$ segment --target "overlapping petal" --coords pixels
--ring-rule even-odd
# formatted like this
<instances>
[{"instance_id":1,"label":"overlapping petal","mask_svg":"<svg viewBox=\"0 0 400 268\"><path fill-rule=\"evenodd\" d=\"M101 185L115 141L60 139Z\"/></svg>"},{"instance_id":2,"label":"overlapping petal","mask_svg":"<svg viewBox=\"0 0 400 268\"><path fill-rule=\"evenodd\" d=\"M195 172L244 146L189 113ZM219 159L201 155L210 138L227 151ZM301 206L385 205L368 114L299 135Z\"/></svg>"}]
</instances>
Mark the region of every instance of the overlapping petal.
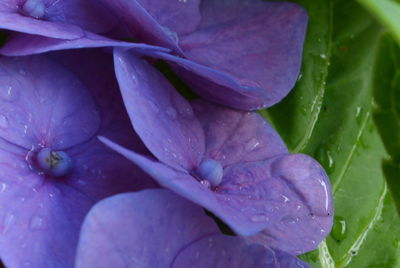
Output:
<instances>
[{"instance_id":1,"label":"overlapping petal","mask_svg":"<svg viewBox=\"0 0 400 268\"><path fill-rule=\"evenodd\" d=\"M276 247L285 249L296 254L313 249L326 235L332 224L332 195L328 178L322 167L313 159L304 155L290 155L279 136L258 114L229 109L196 100L193 105L196 116L191 120L201 124L205 134L205 153L198 151L202 157L201 161L212 159L221 165L224 173L221 182L213 185L198 173L199 166L187 166L183 160L180 166L178 157L172 165L159 156L160 164L104 139L105 143L141 167L162 185L203 206L227 223L237 233L249 236L263 230L272 238L264 244L270 243ZM148 102L157 103L167 111L168 107L165 103L165 93L170 97L179 93L170 89L164 78L138 58L125 52L116 54L122 61L116 61L116 68L130 68L126 73L119 73L118 78L128 112L133 114L140 110L153 116L154 112ZM157 124L158 139L168 139L171 126L180 131L176 121L165 113L162 123ZM140 122L140 118L131 118L134 127L140 126L138 133L145 142L150 139L146 131L155 133L153 125ZM152 77L150 93L145 92L150 86L141 86L138 77ZM289 227L293 220L304 232L300 235L297 230ZM156 156L158 147L148 147ZM183 135L180 139L184 145L186 139ZM148 109L139 108L148 104ZM177 143L177 147L185 146ZM144 118L149 115L143 114Z\"/></svg>"},{"instance_id":2,"label":"overlapping petal","mask_svg":"<svg viewBox=\"0 0 400 268\"><path fill-rule=\"evenodd\" d=\"M122 194L107 199L97 204L88 215L83 226L78 250L77 267L120 267L124 266L153 267L173 267L177 268L190 267L280 267L280 264L284 264L288 267L307 267L307 265L289 254L255 245L249 245L239 238L225 236L219 233L218 229L211 219L205 215L201 208L166 190L146 190L138 193Z\"/></svg>"},{"instance_id":3,"label":"overlapping petal","mask_svg":"<svg viewBox=\"0 0 400 268\"><path fill-rule=\"evenodd\" d=\"M116 73L127 110L129 114L135 130L152 153L161 161L178 169L192 169L198 165L204 152L204 134L199 122L195 117L191 106L183 97L179 95L166 79L144 60L130 53L119 50L115 50L114 56Z\"/></svg>"},{"instance_id":4,"label":"overlapping petal","mask_svg":"<svg viewBox=\"0 0 400 268\"><path fill-rule=\"evenodd\" d=\"M84 216L92 205L98 200L119 192L132 191L156 186L143 172L119 155L110 150L97 140L96 134L109 135L129 148L146 153L145 148L132 132L127 115L122 106L122 102L112 71L112 56L106 54L85 51L18 58L1 58L1 77L5 86L1 90L0 131L0 205L1 209L0 216L0 256L5 265L12 267L21 267L29 265L36 267L72 267L74 259L79 229ZM57 178L43 170L37 164L37 153L44 147L64 151L72 160L71 171ZM10 95L8 85L13 86Z\"/></svg>"},{"instance_id":5,"label":"overlapping petal","mask_svg":"<svg viewBox=\"0 0 400 268\"><path fill-rule=\"evenodd\" d=\"M105 36L123 38L132 38L169 49L175 53L154 53L148 52L151 56L169 61L180 76L201 96L209 100L235 108L253 110L272 106L286 96L293 87L300 72L302 50L307 22L307 15L304 9L293 3L237 0L231 1L219 1L205 0L201 2L197 0L183 1L179 0L167 1L140 0L94 1L75 1L67 1L44 2L46 16L41 20L21 15L18 10L6 13L6 16L18 16L13 19L3 19L3 28L42 36L46 38L35 37L34 46L26 47L24 40L30 36L16 37L2 53L10 55L23 55L58 49L103 46L127 46L114 41L102 39L82 30L74 35L74 30L62 29L51 29L55 27L74 27L78 25L83 29L103 34L106 26L114 29L117 35L110 33ZM37 3L42 3L42 0L28 0ZM104 12L105 7L109 8L111 12ZM49 38L56 38L64 40L49 40ZM75 15L71 10L78 10Z\"/></svg>"},{"instance_id":6,"label":"overlapping petal","mask_svg":"<svg viewBox=\"0 0 400 268\"><path fill-rule=\"evenodd\" d=\"M0 54L7 56L21 56L37 54L54 51L70 49L96 48L107 47L122 47L128 49L133 49L137 51L144 51L147 53L152 53L149 51L158 51L167 52L170 50L163 48L145 44L120 41L112 39L85 31L83 36L73 39L60 39L21 33L13 33L4 46L0 48Z\"/></svg>"},{"instance_id":7,"label":"overlapping petal","mask_svg":"<svg viewBox=\"0 0 400 268\"><path fill-rule=\"evenodd\" d=\"M199 23L200 19L199 6L200 0L194 0L185 1L179 0L162 1L150 0L117 0L113 1L107 0L102 0L105 4L110 6L111 9L123 19L132 35L133 36L148 43L168 48L180 53L180 49L178 45L178 34L182 34L192 32Z\"/></svg>"},{"instance_id":8,"label":"overlapping petal","mask_svg":"<svg viewBox=\"0 0 400 268\"><path fill-rule=\"evenodd\" d=\"M256 244L249 245L243 240L236 237L221 235L214 235L199 240L182 250L173 263L172 268L182 268L186 267L201 268L205 267L222 268L276 268L280 267L285 268L306 268L310 267L309 265L294 256L282 251L276 249L266 248Z\"/></svg>"},{"instance_id":9,"label":"overlapping petal","mask_svg":"<svg viewBox=\"0 0 400 268\"><path fill-rule=\"evenodd\" d=\"M198 1L169 1L160 5L152 4L152 1L136 1L120 0L118 1L106 1L117 14L121 14L130 27L140 33L139 39L174 50L179 56L163 53L153 53L151 56L169 61L177 72L200 96L218 103L245 110L253 110L268 107L278 102L289 93L296 81L300 71L302 51L307 22L307 15L304 9L293 3L237 0L231 1L218 1L206 0L202 1L198 12L194 9ZM179 7L183 14L187 14L193 16L188 20L177 17L174 21L175 25L171 26L165 21L165 13L175 18L175 12L162 12ZM180 31L176 25L190 25L184 31ZM197 26L191 28L190 23ZM187 2L184 5L177 2Z\"/></svg>"},{"instance_id":10,"label":"overlapping petal","mask_svg":"<svg viewBox=\"0 0 400 268\"><path fill-rule=\"evenodd\" d=\"M179 44L186 58L197 64L188 64L177 57L173 61L180 66L178 71L182 78L201 95L219 103L242 109L258 109L271 106L281 100L293 87L299 74L301 63L302 50L307 22L307 13L300 7L294 3L234 0L230 1L220 1L206 0L202 2L201 11L202 19L199 27L191 33L180 37ZM236 84L231 90L242 96L243 100L239 101L221 92L220 87L226 87L225 76L230 77ZM203 66L211 68L206 70Z\"/></svg>"},{"instance_id":11,"label":"overlapping petal","mask_svg":"<svg viewBox=\"0 0 400 268\"><path fill-rule=\"evenodd\" d=\"M55 38L68 39L78 38L84 35L83 29L97 33L106 33L112 30L118 23L118 21L114 14L110 13L104 5L100 1L90 0L83 1L77 0L60 1L56 0L1 0L0 5L0 29L4 29Z\"/></svg>"}]
</instances>

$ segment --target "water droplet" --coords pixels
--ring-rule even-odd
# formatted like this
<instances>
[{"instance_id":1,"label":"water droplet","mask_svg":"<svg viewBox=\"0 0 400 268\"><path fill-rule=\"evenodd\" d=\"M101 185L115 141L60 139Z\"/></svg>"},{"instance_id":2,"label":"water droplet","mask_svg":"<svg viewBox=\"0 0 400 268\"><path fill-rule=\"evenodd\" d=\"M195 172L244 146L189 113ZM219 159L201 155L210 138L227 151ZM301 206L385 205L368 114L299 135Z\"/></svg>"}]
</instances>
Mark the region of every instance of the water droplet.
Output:
<instances>
[{"instance_id":1,"label":"water droplet","mask_svg":"<svg viewBox=\"0 0 400 268\"><path fill-rule=\"evenodd\" d=\"M10 125L9 124L7 117L6 117L2 115L0 115L0 127L2 128L6 128Z\"/></svg>"},{"instance_id":2,"label":"water droplet","mask_svg":"<svg viewBox=\"0 0 400 268\"><path fill-rule=\"evenodd\" d=\"M34 18L39 19L43 18L45 14L46 7L43 1L41 0L27 0L22 7L22 13L26 15Z\"/></svg>"},{"instance_id":3,"label":"water droplet","mask_svg":"<svg viewBox=\"0 0 400 268\"><path fill-rule=\"evenodd\" d=\"M150 101L148 101L148 103L150 107L155 113L159 113L160 111L159 107L154 102Z\"/></svg>"},{"instance_id":4,"label":"water droplet","mask_svg":"<svg viewBox=\"0 0 400 268\"><path fill-rule=\"evenodd\" d=\"M7 213L4 218L3 223L3 233L5 234L7 232L14 221L15 217L12 213Z\"/></svg>"},{"instance_id":5,"label":"water droplet","mask_svg":"<svg viewBox=\"0 0 400 268\"><path fill-rule=\"evenodd\" d=\"M5 192L7 188L7 184L3 182L1 182L0 185L0 193L1 193Z\"/></svg>"},{"instance_id":6,"label":"water droplet","mask_svg":"<svg viewBox=\"0 0 400 268\"><path fill-rule=\"evenodd\" d=\"M283 198L285 204L286 203L290 201L290 199L286 196L281 194L280 196Z\"/></svg>"},{"instance_id":7,"label":"water droplet","mask_svg":"<svg viewBox=\"0 0 400 268\"><path fill-rule=\"evenodd\" d=\"M320 54L320 57L323 59L327 59L327 55L325 54Z\"/></svg>"},{"instance_id":8,"label":"water droplet","mask_svg":"<svg viewBox=\"0 0 400 268\"><path fill-rule=\"evenodd\" d=\"M259 147L260 143L256 138L253 138L251 139L247 142L245 146L245 150L248 152L250 152L254 150L258 147Z\"/></svg>"},{"instance_id":9,"label":"water droplet","mask_svg":"<svg viewBox=\"0 0 400 268\"><path fill-rule=\"evenodd\" d=\"M331 174L333 171L335 167L335 163L332 156L330 151L325 149L324 147L319 147L319 149L317 149L316 156L316 157L321 164L325 169L327 173Z\"/></svg>"},{"instance_id":10,"label":"water droplet","mask_svg":"<svg viewBox=\"0 0 400 268\"><path fill-rule=\"evenodd\" d=\"M167 115L173 119L175 119L177 115L177 113L175 109L171 107L168 107L166 110Z\"/></svg>"},{"instance_id":11,"label":"water droplet","mask_svg":"<svg viewBox=\"0 0 400 268\"><path fill-rule=\"evenodd\" d=\"M303 75L304 74L300 73L297 79L297 83L298 82L302 79Z\"/></svg>"},{"instance_id":12,"label":"water droplet","mask_svg":"<svg viewBox=\"0 0 400 268\"><path fill-rule=\"evenodd\" d=\"M39 230L43 228L44 226L44 221L42 217L36 216L34 216L31 218L30 225L31 230Z\"/></svg>"},{"instance_id":13,"label":"water droplet","mask_svg":"<svg viewBox=\"0 0 400 268\"><path fill-rule=\"evenodd\" d=\"M200 184L208 188L211 186L210 182L207 180L202 180L201 179Z\"/></svg>"},{"instance_id":14,"label":"water droplet","mask_svg":"<svg viewBox=\"0 0 400 268\"><path fill-rule=\"evenodd\" d=\"M263 214L256 214L258 215L254 215L251 217L251 221L256 222L265 222L269 220L268 217L267 217Z\"/></svg>"},{"instance_id":15,"label":"water droplet","mask_svg":"<svg viewBox=\"0 0 400 268\"><path fill-rule=\"evenodd\" d=\"M26 71L23 69L19 69L19 73L23 76L27 75L26 74Z\"/></svg>"},{"instance_id":16,"label":"water droplet","mask_svg":"<svg viewBox=\"0 0 400 268\"><path fill-rule=\"evenodd\" d=\"M14 86L8 85L10 86L7 86L3 89L0 90L0 96L6 101L12 101L16 99L16 93L13 87Z\"/></svg>"},{"instance_id":17,"label":"water droplet","mask_svg":"<svg viewBox=\"0 0 400 268\"><path fill-rule=\"evenodd\" d=\"M332 228L331 235L336 241L340 242L346 238L347 234L347 232L346 223L343 217L339 216L335 216L334 219L334 223Z\"/></svg>"},{"instance_id":18,"label":"water droplet","mask_svg":"<svg viewBox=\"0 0 400 268\"><path fill-rule=\"evenodd\" d=\"M363 124L362 123L362 109L363 111L362 107L358 106L356 109L355 114L356 123L359 125Z\"/></svg>"}]
</instances>

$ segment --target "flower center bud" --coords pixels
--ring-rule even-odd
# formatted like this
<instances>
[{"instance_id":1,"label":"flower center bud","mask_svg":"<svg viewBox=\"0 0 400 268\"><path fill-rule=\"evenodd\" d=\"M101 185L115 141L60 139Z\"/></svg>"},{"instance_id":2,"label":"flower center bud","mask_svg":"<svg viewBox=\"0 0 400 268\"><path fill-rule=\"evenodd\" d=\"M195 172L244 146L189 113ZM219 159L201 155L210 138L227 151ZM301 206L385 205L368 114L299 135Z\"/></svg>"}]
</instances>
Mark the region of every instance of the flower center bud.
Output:
<instances>
[{"instance_id":1,"label":"flower center bud","mask_svg":"<svg viewBox=\"0 0 400 268\"><path fill-rule=\"evenodd\" d=\"M44 0L28 0L23 4L22 8L22 12L26 15L34 18L39 19L43 18L45 14L46 7L43 1Z\"/></svg>"},{"instance_id":2,"label":"flower center bud","mask_svg":"<svg viewBox=\"0 0 400 268\"><path fill-rule=\"evenodd\" d=\"M203 180L207 180L211 185L212 186L217 186L221 183L223 176L223 168L221 164L219 162L212 159L207 159L202 161L200 165L196 170L196 174Z\"/></svg>"},{"instance_id":3,"label":"flower center bud","mask_svg":"<svg viewBox=\"0 0 400 268\"><path fill-rule=\"evenodd\" d=\"M72 161L70 157L66 153L62 151L53 151L49 148L42 148L37 154L36 160L39 167L42 171L48 174L52 175L56 177L60 177L66 175L70 170L72 166Z\"/></svg>"}]
</instances>

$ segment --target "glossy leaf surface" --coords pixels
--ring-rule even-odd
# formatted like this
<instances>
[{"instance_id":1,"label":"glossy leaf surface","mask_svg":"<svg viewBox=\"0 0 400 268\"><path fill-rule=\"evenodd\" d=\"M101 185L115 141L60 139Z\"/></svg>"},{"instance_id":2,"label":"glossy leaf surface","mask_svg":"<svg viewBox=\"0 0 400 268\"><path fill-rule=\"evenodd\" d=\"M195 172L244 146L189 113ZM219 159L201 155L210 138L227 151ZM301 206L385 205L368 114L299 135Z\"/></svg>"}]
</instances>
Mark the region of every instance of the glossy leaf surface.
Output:
<instances>
[{"instance_id":1,"label":"glossy leaf surface","mask_svg":"<svg viewBox=\"0 0 400 268\"><path fill-rule=\"evenodd\" d=\"M329 174L333 187L335 202L335 223L332 232L316 251L307 254L302 257L314 267L400 267L400 221L396 213L395 205L386 184L380 161L387 155L372 120L372 82L373 66L378 53L383 31L372 16L355 2L340 0L323 1L299 0L297 2L307 9L310 19L304 52L304 58L301 77L294 91L281 103L267 111L261 112L265 117L269 118L282 136L291 151L309 154L317 158Z\"/></svg>"}]
</instances>

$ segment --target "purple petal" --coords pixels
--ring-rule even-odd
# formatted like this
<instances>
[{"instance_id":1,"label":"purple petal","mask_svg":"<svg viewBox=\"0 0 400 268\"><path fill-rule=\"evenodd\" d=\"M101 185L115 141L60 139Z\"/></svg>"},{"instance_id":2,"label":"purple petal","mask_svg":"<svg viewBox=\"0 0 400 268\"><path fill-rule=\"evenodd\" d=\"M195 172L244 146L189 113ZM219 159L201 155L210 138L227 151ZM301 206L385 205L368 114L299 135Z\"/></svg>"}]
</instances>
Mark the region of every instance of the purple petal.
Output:
<instances>
[{"instance_id":1,"label":"purple petal","mask_svg":"<svg viewBox=\"0 0 400 268\"><path fill-rule=\"evenodd\" d=\"M205 133L206 145L206 158L210 158L218 161L224 166L226 166L241 162L257 161L266 159L281 154L287 154L288 152L282 140L275 130L257 113L240 111L229 109L206 102L202 101L193 101L192 105L196 115L201 123Z\"/></svg>"},{"instance_id":2,"label":"purple petal","mask_svg":"<svg viewBox=\"0 0 400 268\"><path fill-rule=\"evenodd\" d=\"M54 149L63 149L88 140L98 129L100 125L100 115L89 93L78 79L66 69L45 57L34 57L10 58L2 57L0 63L0 81L2 85L0 92L0 136L8 141L31 150L33 146L46 146L51 143Z\"/></svg>"},{"instance_id":3,"label":"purple petal","mask_svg":"<svg viewBox=\"0 0 400 268\"><path fill-rule=\"evenodd\" d=\"M320 165L310 157L303 155L284 155L264 161L252 162L230 166L224 170L225 174L221 184L212 190L188 174L174 170L164 165L150 160L102 138L103 142L135 163L148 173L163 186L208 209L225 222L237 233L246 236L253 235L262 230L268 235L262 234L254 238L258 242L296 254L314 249L318 244L330 231L333 218L332 195L328 178ZM295 225L299 228L291 228ZM301 234L297 231L301 229Z\"/></svg>"},{"instance_id":4,"label":"purple petal","mask_svg":"<svg viewBox=\"0 0 400 268\"><path fill-rule=\"evenodd\" d=\"M201 96L212 101L239 109L252 110L271 106L284 98L293 87L300 71L302 50L306 30L307 16L304 10L297 5L292 3L235 0L231 1L215 1L209 0L202 2L202 20L200 26L193 32L185 36L179 36L180 40L179 44L186 59L165 54L157 54L158 57L172 62L178 74Z\"/></svg>"},{"instance_id":5,"label":"purple petal","mask_svg":"<svg viewBox=\"0 0 400 268\"><path fill-rule=\"evenodd\" d=\"M200 124L196 118L190 105L183 97L179 95L166 79L144 60L126 52L117 49L114 54L116 73L125 104L135 130L152 153L163 162L178 169L186 169L190 170L198 166L204 152L204 134Z\"/></svg>"},{"instance_id":6,"label":"purple petal","mask_svg":"<svg viewBox=\"0 0 400 268\"><path fill-rule=\"evenodd\" d=\"M222 182L220 186L220 193L229 196L237 196L228 202L232 206L237 206L244 202L253 203L252 209L260 211L252 219L256 221L265 221L270 223L264 231L248 239L251 241L259 243L269 247L274 247L298 255L315 249L330 231L333 223L333 199L328 177L322 167L313 159L305 155L295 154L278 158L269 164L264 162L241 164L227 168L225 175L226 183ZM240 196L247 197L249 201L245 201Z\"/></svg>"},{"instance_id":7,"label":"purple petal","mask_svg":"<svg viewBox=\"0 0 400 268\"><path fill-rule=\"evenodd\" d=\"M83 30L78 26L61 23L44 21L22 15L15 10L10 11L6 11L0 10L0 29L4 29L9 30L31 34L63 39L73 39L78 38L83 36L84 34Z\"/></svg>"},{"instance_id":8,"label":"purple petal","mask_svg":"<svg viewBox=\"0 0 400 268\"><path fill-rule=\"evenodd\" d=\"M93 0L70 0L66 1L50 0L27 0L19 1L1 0L0 5L0 28L26 33L54 38L69 39L77 38L83 36L83 29L97 33L104 33L108 32L117 26L118 21L114 14L110 13L108 9L99 1Z\"/></svg>"},{"instance_id":9,"label":"purple petal","mask_svg":"<svg viewBox=\"0 0 400 268\"><path fill-rule=\"evenodd\" d=\"M200 22L201 18L199 7L201 2L197 0L139 0L138 1L147 12L159 23L161 27L165 27L179 35L183 34L190 33L196 29Z\"/></svg>"},{"instance_id":10,"label":"purple petal","mask_svg":"<svg viewBox=\"0 0 400 268\"><path fill-rule=\"evenodd\" d=\"M144 147L133 133L129 124L129 120L122 107L122 102L112 70L112 55L103 54L91 50L75 54L71 52L49 56L36 56L17 58L0 58L1 77L6 85L14 82L11 95L6 88L1 96L0 127L0 205L0 254L6 266L21 267L29 265L36 267L72 267L81 222L89 208L100 199L120 192L138 190L154 186L153 181L136 167L98 142L95 134L109 135L129 148L141 151L140 147ZM37 145L63 150L72 160L72 167L69 173L56 177L43 172L36 164ZM76 70L72 66L81 66ZM107 76L101 70L106 70ZM95 55L100 58L96 60Z\"/></svg>"},{"instance_id":11,"label":"purple petal","mask_svg":"<svg viewBox=\"0 0 400 268\"><path fill-rule=\"evenodd\" d=\"M217 233L218 229L213 221L205 215L202 209L172 193L165 190L146 190L138 193L122 194L107 199L97 204L88 215L82 228L77 258L76 267L126 267L130 266L139 267L169 267L176 255L182 248L204 236Z\"/></svg>"},{"instance_id":12,"label":"purple petal","mask_svg":"<svg viewBox=\"0 0 400 268\"><path fill-rule=\"evenodd\" d=\"M6 152L3 143L0 147L2 152L0 157L1 161L0 173L1 187L0 203L2 208L0 212L0 251L3 263L8 267L22 267L26 266L41 267L72 267L80 224L85 214L92 202L88 198L72 188L58 187L50 183L46 183L42 176L32 173L24 159L26 152L13 146L13 154ZM14 154L18 149L18 155Z\"/></svg>"},{"instance_id":13,"label":"purple petal","mask_svg":"<svg viewBox=\"0 0 400 268\"><path fill-rule=\"evenodd\" d=\"M202 239L195 242L182 250L173 263L172 268L183 268L187 267L198 268L208 267L217 268L276 268L280 267L285 268L305 268L310 266L297 258L284 252L278 250L268 249L256 244L249 245L239 238L222 235L214 235Z\"/></svg>"},{"instance_id":14,"label":"purple petal","mask_svg":"<svg viewBox=\"0 0 400 268\"><path fill-rule=\"evenodd\" d=\"M214 75L221 76L221 72L233 78L241 86L233 90L242 93L244 98L250 98L252 105L248 104L250 109L270 106L281 100L293 88L300 70L302 51L306 28L307 18L306 12L296 4L258 1L245 1L241 0L229 1L222 1L204 0L202 4L202 22L196 31L186 36L182 37L179 44L187 58L195 62L216 70ZM208 86L194 88L201 94L205 89L207 96L215 90L212 84ZM236 100L227 100L222 103L242 108L240 103L235 105ZM260 95L264 97L259 100L251 100ZM219 99L222 93L212 93ZM190 83L196 86L200 81ZM245 87L253 88L255 90L249 90Z\"/></svg>"},{"instance_id":15,"label":"purple petal","mask_svg":"<svg viewBox=\"0 0 400 268\"><path fill-rule=\"evenodd\" d=\"M22 56L42 53L50 51L72 49L88 48L109 47L121 47L134 49L136 51L144 50L157 51L168 51L167 49L143 44L124 42L110 39L88 32L84 32L84 36L79 38L68 40L70 39L60 39L50 38L42 36L19 33L13 33L4 46L0 49L0 53L7 56Z\"/></svg>"},{"instance_id":16,"label":"purple petal","mask_svg":"<svg viewBox=\"0 0 400 268\"><path fill-rule=\"evenodd\" d=\"M101 138L102 142L132 161L154 178L163 186L208 209L231 227L236 233L247 236L253 235L262 230L273 230L282 220L282 225L286 224L288 219L299 219L301 226L311 225L307 233L302 235L293 247L304 247L293 251L316 246L329 232L332 222L331 194L328 179L319 164L309 157L302 155L289 155L277 157L269 160L235 165L225 169L225 175L220 185L213 189L208 185L198 181L187 173L175 170L165 165L158 163L124 148L106 139ZM284 240L285 244L281 245L275 242L278 248L288 247L287 243L292 243L291 239L297 236L295 229L290 229L287 234L288 240ZM293 167L285 167L286 171L280 169L289 162ZM327 230L321 234L321 229ZM300 184L304 183L304 187Z\"/></svg>"},{"instance_id":17,"label":"purple petal","mask_svg":"<svg viewBox=\"0 0 400 268\"><path fill-rule=\"evenodd\" d=\"M117 26L118 20L116 16L111 12L109 11L108 7L102 4L101 1L95 0L70 0L66 1L48 0L34 0L37 1L43 1L46 7L44 19L49 21L65 23L66 24L77 25L86 30L97 33L104 33L108 32Z\"/></svg>"},{"instance_id":18,"label":"purple petal","mask_svg":"<svg viewBox=\"0 0 400 268\"><path fill-rule=\"evenodd\" d=\"M189 33L194 30L199 23L200 19L199 8L199 0L182 1L178 0L139 0L103 0L126 23L133 36L148 43L172 49L177 52L181 52L177 44L177 34Z\"/></svg>"}]
</instances>

